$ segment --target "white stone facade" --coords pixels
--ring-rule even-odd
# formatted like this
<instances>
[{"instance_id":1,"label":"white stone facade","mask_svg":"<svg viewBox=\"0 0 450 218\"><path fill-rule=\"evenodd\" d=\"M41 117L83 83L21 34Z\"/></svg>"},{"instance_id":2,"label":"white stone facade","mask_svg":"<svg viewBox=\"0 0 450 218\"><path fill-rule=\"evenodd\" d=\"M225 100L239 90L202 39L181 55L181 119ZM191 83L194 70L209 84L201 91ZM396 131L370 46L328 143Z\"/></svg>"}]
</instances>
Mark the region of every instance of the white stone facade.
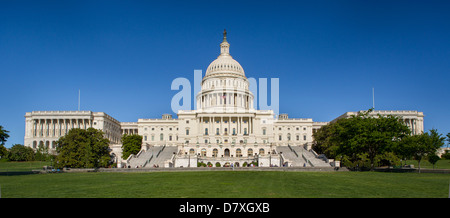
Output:
<instances>
[{"instance_id":1,"label":"white stone facade","mask_svg":"<svg viewBox=\"0 0 450 218\"><path fill-rule=\"evenodd\" d=\"M113 144L120 143L121 137L121 123L115 119L103 112L81 111L35 111L31 112L27 112L25 116L25 130L24 145L36 149L41 144L51 149L56 149L56 142L60 137L65 135L70 129L77 128L86 129L92 127L101 130L105 133L105 137Z\"/></svg>"},{"instance_id":2,"label":"white stone facade","mask_svg":"<svg viewBox=\"0 0 450 218\"><path fill-rule=\"evenodd\" d=\"M174 167L193 167L199 162L225 165L232 164L241 166L245 163L258 162L260 166L281 165L281 160L277 152L276 146L302 146L309 149L313 141L313 132L329 122L314 122L312 118L289 118L287 114L282 114L277 117L272 110L255 110L253 103L253 94L249 89L249 82L241 65L231 57L229 50L230 46L226 39L226 32L220 47L221 54L208 67L205 75L201 83L201 91L196 94L197 110L179 110L177 119L165 113L161 119L139 119L135 122L120 122L103 112L81 111L35 111L26 113L25 118L26 123L24 144L35 149L40 144L45 145L51 149L55 149L55 142L73 128L81 128L85 129L91 127L102 130L111 142L111 147L117 161L121 162L121 135L126 134L138 134L143 136L143 151L147 150L154 146L177 146L177 150ZM416 134L423 131L423 113L415 111L376 111L385 114L401 115ZM338 118L347 117L357 112L348 112Z\"/></svg>"}]
</instances>

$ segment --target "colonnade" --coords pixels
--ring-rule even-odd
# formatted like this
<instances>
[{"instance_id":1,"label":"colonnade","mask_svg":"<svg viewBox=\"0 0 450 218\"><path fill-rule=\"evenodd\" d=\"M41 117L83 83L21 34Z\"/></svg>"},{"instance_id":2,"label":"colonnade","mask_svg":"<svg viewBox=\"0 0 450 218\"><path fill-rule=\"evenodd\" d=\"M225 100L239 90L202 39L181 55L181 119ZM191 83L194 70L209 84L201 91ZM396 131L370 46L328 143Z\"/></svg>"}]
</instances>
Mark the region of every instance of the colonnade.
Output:
<instances>
[{"instance_id":1,"label":"colonnade","mask_svg":"<svg viewBox=\"0 0 450 218\"><path fill-rule=\"evenodd\" d=\"M412 135L421 134L423 131L424 130L423 125L423 120L412 118L404 118L403 121L406 125L410 128L411 132Z\"/></svg>"},{"instance_id":2,"label":"colonnade","mask_svg":"<svg viewBox=\"0 0 450 218\"><path fill-rule=\"evenodd\" d=\"M137 135L138 133L138 129L136 128L123 128L125 129L121 129L121 134L124 135L122 134L133 135Z\"/></svg>"},{"instance_id":3,"label":"colonnade","mask_svg":"<svg viewBox=\"0 0 450 218\"><path fill-rule=\"evenodd\" d=\"M27 122L32 125L27 125L28 128L32 128L26 131L29 137L60 137L65 135L71 129L75 128L86 129L92 126L92 121L89 119L33 119Z\"/></svg>"},{"instance_id":4,"label":"colonnade","mask_svg":"<svg viewBox=\"0 0 450 218\"><path fill-rule=\"evenodd\" d=\"M216 135L225 136L249 135L254 133L254 117L250 116L240 116L236 117L228 116L209 116L207 117L199 117L198 132L202 135L207 135L212 136Z\"/></svg>"},{"instance_id":5,"label":"colonnade","mask_svg":"<svg viewBox=\"0 0 450 218\"><path fill-rule=\"evenodd\" d=\"M205 94L200 97L200 98L202 98L197 100L198 103L197 108L204 108L217 106L221 106L238 107L247 109L252 108L253 108L253 99L251 99L249 95L243 94L238 94L234 92L221 92L219 93L215 93Z\"/></svg>"}]
</instances>

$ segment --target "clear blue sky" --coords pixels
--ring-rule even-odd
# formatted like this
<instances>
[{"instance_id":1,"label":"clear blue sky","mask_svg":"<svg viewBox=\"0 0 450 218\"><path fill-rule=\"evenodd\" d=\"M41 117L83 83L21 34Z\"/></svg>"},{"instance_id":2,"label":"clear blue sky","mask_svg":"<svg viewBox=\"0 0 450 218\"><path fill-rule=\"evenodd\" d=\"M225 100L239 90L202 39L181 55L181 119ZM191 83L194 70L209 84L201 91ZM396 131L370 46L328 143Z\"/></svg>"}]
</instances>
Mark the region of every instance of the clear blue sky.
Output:
<instances>
[{"instance_id":1,"label":"clear blue sky","mask_svg":"<svg viewBox=\"0 0 450 218\"><path fill-rule=\"evenodd\" d=\"M362 1L326 0L312 1L75 1L0 1L0 77L1 81L0 124L11 133L6 147L16 143L23 144L26 112L42 110L78 110L78 90L81 89L81 109L106 113L123 122L135 121L139 118L159 118L164 113L172 113L170 105L172 97L178 92L170 89L172 80L182 76L193 81L193 69L202 69L204 73L208 64L218 56L223 28L227 29L231 55L242 65L248 78L280 78L280 112L296 118L311 118L315 121L329 121L348 111L366 110L372 106L372 87L375 87L375 105L377 110L417 110L425 113L425 130L435 128L444 135L450 132L450 1Z\"/></svg>"}]
</instances>

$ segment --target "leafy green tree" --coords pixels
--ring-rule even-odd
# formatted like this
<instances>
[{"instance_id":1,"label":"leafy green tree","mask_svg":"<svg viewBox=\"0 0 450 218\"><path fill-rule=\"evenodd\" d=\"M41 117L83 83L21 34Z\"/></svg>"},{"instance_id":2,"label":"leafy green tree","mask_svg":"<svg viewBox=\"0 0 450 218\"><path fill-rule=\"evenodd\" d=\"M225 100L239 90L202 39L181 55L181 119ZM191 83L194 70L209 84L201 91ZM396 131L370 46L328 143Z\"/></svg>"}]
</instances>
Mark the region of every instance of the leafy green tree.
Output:
<instances>
[{"instance_id":1,"label":"leafy green tree","mask_svg":"<svg viewBox=\"0 0 450 218\"><path fill-rule=\"evenodd\" d=\"M5 158L7 157L8 153L8 151L4 145L0 144L0 159Z\"/></svg>"},{"instance_id":2,"label":"leafy green tree","mask_svg":"<svg viewBox=\"0 0 450 218\"><path fill-rule=\"evenodd\" d=\"M9 139L9 136L10 135L6 134L10 132L6 130L3 128L4 127L0 125L0 145L4 145L7 140L8 137Z\"/></svg>"},{"instance_id":3,"label":"leafy green tree","mask_svg":"<svg viewBox=\"0 0 450 218\"><path fill-rule=\"evenodd\" d=\"M419 169L419 174L421 169L421 163L422 159L436 155L436 152L444 143L445 138L440 134L438 133L436 129L431 129L430 131L419 135L415 135L409 136L403 139L401 143L401 150L403 150L404 154L408 154L418 161Z\"/></svg>"},{"instance_id":4,"label":"leafy green tree","mask_svg":"<svg viewBox=\"0 0 450 218\"><path fill-rule=\"evenodd\" d=\"M48 146L44 146L44 144L42 143L40 143L37 148L35 154L35 160L38 161L49 161L53 159L55 157L49 153L49 149Z\"/></svg>"},{"instance_id":5,"label":"leafy green tree","mask_svg":"<svg viewBox=\"0 0 450 218\"><path fill-rule=\"evenodd\" d=\"M140 135L130 135L124 134L122 138L122 158L125 159L126 159L132 154L136 155L141 149L142 145L142 136Z\"/></svg>"},{"instance_id":6,"label":"leafy green tree","mask_svg":"<svg viewBox=\"0 0 450 218\"><path fill-rule=\"evenodd\" d=\"M448 143L447 146L447 148L449 144L450 146L450 133L449 133L446 135L447 139L446 139Z\"/></svg>"},{"instance_id":7,"label":"leafy green tree","mask_svg":"<svg viewBox=\"0 0 450 218\"><path fill-rule=\"evenodd\" d=\"M433 170L435 166L435 165L437 162L437 161L441 159L438 155L434 154L433 154L428 157L428 161L433 165Z\"/></svg>"},{"instance_id":8,"label":"leafy green tree","mask_svg":"<svg viewBox=\"0 0 450 218\"><path fill-rule=\"evenodd\" d=\"M34 159L34 152L32 148L19 144L16 144L11 147L9 152L7 156L7 159L11 161L33 161Z\"/></svg>"},{"instance_id":9,"label":"leafy green tree","mask_svg":"<svg viewBox=\"0 0 450 218\"><path fill-rule=\"evenodd\" d=\"M56 150L58 154L55 158L54 162L54 166L58 168L68 167L77 168L88 168L107 167L111 163L111 159L108 139L104 138L104 133L100 130L89 128L87 130L75 128L70 130L67 134L58 140Z\"/></svg>"},{"instance_id":10,"label":"leafy green tree","mask_svg":"<svg viewBox=\"0 0 450 218\"><path fill-rule=\"evenodd\" d=\"M326 154L328 157L341 160L343 164L349 167L358 168L365 167L373 169L375 164L383 162L391 163L398 161L398 157L393 153L395 148L402 138L410 134L410 130L398 117L390 115L384 116L378 114L375 116L371 115L372 109L346 119L340 119L323 127L314 133L314 137L315 141L313 147L317 152Z\"/></svg>"}]
</instances>

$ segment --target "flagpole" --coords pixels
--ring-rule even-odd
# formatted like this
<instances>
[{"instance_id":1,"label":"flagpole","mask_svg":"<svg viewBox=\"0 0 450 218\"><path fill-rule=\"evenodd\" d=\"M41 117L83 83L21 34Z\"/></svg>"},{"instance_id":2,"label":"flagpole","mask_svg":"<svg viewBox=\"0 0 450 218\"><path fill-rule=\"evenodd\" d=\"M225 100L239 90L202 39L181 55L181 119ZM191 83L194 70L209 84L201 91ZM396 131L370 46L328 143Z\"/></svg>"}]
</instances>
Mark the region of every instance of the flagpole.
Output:
<instances>
[{"instance_id":1,"label":"flagpole","mask_svg":"<svg viewBox=\"0 0 450 218\"><path fill-rule=\"evenodd\" d=\"M80 88L79 90L78 103L78 111L80 111Z\"/></svg>"},{"instance_id":2,"label":"flagpole","mask_svg":"<svg viewBox=\"0 0 450 218\"><path fill-rule=\"evenodd\" d=\"M375 109L375 105L374 94L374 87L373 89L373 109Z\"/></svg>"}]
</instances>

